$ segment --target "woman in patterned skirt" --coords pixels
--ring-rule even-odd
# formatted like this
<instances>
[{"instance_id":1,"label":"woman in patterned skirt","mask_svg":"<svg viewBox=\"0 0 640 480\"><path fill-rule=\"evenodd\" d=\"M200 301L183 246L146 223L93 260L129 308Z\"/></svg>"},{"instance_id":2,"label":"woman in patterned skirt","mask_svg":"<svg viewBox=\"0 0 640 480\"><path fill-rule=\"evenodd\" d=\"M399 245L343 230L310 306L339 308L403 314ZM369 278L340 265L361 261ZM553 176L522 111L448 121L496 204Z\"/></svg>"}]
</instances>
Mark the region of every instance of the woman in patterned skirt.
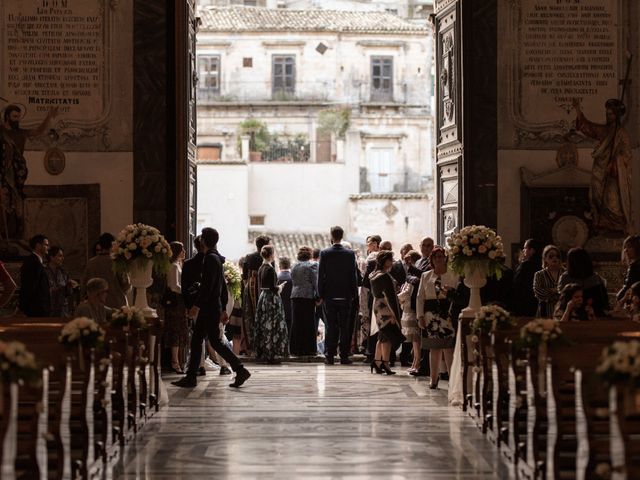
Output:
<instances>
[{"instance_id":1,"label":"woman in patterned skirt","mask_svg":"<svg viewBox=\"0 0 640 480\"><path fill-rule=\"evenodd\" d=\"M264 245L260 252L264 262L260 267L258 273L258 284L260 291L256 311L254 346L257 358L264 360L268 363L273 364L279 363L279 359L288 356L288 333L282 301L279 294L285 284L277 285L277 275L272 263L274 259L274 248L270 245Z\"/></svg>"},{"instance_id":2,"label":"woman in patterned skirt","mask_svg":"<svg viewBox=\"0 0 640 480\"><path fill-rule=\"evenodd\" d=\"M455 333L449 315L449 308L458 280L458 276L448 271L447 266L447 257L444 249L438 246L433 249L429 259L433 269L422 274L419 286L416 305L417 309L417 317L421 327L426 330L427 336L423 345L429 349L429 358L431 379L430 388L435 390L438 384L441 360L443 353L446 364L450 372L453 359L453 350L455 342Z\"/></svg>"}]
</instances>

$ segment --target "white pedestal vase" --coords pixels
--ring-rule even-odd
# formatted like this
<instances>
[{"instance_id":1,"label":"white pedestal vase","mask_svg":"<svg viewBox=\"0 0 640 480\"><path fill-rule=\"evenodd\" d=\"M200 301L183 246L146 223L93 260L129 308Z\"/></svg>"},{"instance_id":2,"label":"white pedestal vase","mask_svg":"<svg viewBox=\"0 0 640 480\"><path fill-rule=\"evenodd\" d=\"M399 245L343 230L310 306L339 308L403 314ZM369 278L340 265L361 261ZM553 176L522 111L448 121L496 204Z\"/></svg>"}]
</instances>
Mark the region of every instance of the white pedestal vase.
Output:
<instances>
[{"instance_id":1,"label":"white pedestal vase","mask_svg":"<svg viewBox=\"0 0 640 480\"><path fill-rule=\"evenodd\" d=\"M480 294L480 289L487 284L488 266L488 261L478 261L476 262L470 262L465 265L464 272L464 283L470 290L470 297L468 306L462 310L461 317L468 318L473 318L482 306Z\"/></svg>"},{"instance_id":2,"label":"white pedestal vase","mask_svg":"<svg viewBox=\"0 0 640 480\"><path fill-rule=\"evenodd\" d=\"M153 262L151 260L143 262L139 261L131 262L131 267L129 272L131 284L135 289L135 301L134 306L143 313L144 316L153 318L157 317L156 310L149 307L148 303L146 290L153 284L152 269L153 271Z\"/></svg>"},{"instance_id":3,"label":"white pedestal vase","mask_svg":"<svg viewBox=\"0 0 640 480\"><path fill-rule=\"evenodd\" d=\"M480 294L480 289L487 283L488 265L488 261L475 261L466 264L464 270L464 283L470 290L470 297L468 306L461 311L460 318L468 318L473 319L482 306ZM454 351L453 362L450 373L448 396L449 403L454 406L462 406L464 402L464 393L463 385L465 381L463 377L462 358L462 321L459 321ZM467 348L469 352L472 346L468 344Z\"/></svg>"}]
</instances>

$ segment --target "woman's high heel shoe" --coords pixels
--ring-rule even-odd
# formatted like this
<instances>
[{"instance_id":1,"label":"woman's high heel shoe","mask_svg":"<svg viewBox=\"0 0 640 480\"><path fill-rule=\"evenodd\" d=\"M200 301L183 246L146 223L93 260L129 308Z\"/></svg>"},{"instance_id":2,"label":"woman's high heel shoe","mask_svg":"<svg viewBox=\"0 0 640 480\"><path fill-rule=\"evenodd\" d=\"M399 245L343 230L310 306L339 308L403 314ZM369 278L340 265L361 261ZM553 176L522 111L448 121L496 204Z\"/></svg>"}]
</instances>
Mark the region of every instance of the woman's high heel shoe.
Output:
<instances>
[{"instance_id":1,"label":"woman's high heel shoe","mask_svg":"<svg viewBox=\"0 0 640 480\"><path fill-rule=\"evenodd\" d=\"M388 375L395 375L396 373L396 372L391 370L388 365L388 362L384 361L382 361L380 367L382 371Z\"/></svg>"},{"instance_id":2,"label":"woman's high heel shoe","mask_svg":"<svg viewBox=\"0 0 640 480\"><path fill-rule=\"evenodd\" d=\"M435 381L435 384L431 379L429 387L431 389L436 389L438 388L439 378Z\"/></svg>"},{"instance_id":3,"label":"woman's high heel shoe","mask_svg":"<svg viewBox=\"0 0 640 480\"><path fill-rule=\"evenodd\" d=\"M375 373L378 374L382 374L383 372L381 367L376 364L377 360L373 360L370 365L371 367L371 373L373 373L375 368Z\"/></svg>"}]
</instances>

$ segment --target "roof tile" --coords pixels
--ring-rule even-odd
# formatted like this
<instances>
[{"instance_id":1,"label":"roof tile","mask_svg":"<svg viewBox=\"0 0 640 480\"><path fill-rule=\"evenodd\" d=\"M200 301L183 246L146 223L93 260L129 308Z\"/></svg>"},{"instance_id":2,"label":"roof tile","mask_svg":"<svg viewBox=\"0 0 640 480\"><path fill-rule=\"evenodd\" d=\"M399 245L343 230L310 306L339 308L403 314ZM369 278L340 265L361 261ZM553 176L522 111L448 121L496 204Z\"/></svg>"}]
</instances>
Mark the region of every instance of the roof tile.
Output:
<instances>
[{"instance_id":1,"label":"roof tile","mask_svg":"<svg viewBox=\"0 0 640 480\"><path fill-rule=\"evenodd\" d=\"M359 11L307 10L270 9L257 7L237 6L230 7L204 7L199 9L198 14L202 20L201 31L206 32L272 31L295 32L342 32L365 33L410 33L427 34L430 30L426 26L420 26L406 21L395 15L385 12Z\"/></svg>"}]
</instances>

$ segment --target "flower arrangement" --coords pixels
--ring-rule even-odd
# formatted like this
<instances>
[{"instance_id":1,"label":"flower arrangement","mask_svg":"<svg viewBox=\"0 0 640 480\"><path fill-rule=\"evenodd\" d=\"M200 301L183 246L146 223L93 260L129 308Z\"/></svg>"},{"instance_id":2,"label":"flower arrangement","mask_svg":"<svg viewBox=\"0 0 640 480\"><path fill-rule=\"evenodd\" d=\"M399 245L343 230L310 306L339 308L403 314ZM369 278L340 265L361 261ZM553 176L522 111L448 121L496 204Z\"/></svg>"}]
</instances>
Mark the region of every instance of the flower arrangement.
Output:
<instances>
[{"instance_id":1,"label":"flower arrangement","mask_svg":"<svg viewBox=\"0 0 640 480\"><path fill-rule=\"evenodd\" d=\"M489 306L484 306L475 314L475 318L471 325L471 328L474 333L486 332L487 333L492 333L498 330L505 330L516 325L515 320L511 318L509 312L497 305L487 305Z\"/></svg>"},{"instance_id":2,"label":"flower arrangement","mask_svg":"<svg viewBox=\"0 0 640 480\"><path fill-rule=\"evenodd\" d=\"M564 336L556 321L552 319L535 319L523 326L520 332L520 342L523 347L536 348L542 344L550 345L564 339Z\"/></svg>"},{"instance_id":3,"label":"flower arrangement","mask_svg":"<svg viewBox=\"0 0 640 480\"><path fill-rule=\"evenodd\" d=\"M0 340L0 371L3 382L26 382L32 384L37 384L41 379L41 371L36 362L34 354L27 350L25 345L21 342L15 341L5 342Z\"/></svg>"},{"instance_id":4,"label":"flower arrangement","mask_svg":"<svg viewBox=\"0 0 640 480\"><path fill-rule=\"evenodd\" d=\"M144 329L148 327L147 322L142 312L135 307L124 306L112 312L110 323L112 327L122 327L127 329L132 328Z\"/></svg>"},{"instance_id":5,"label":"flower arrangement","mask_svg":"<svg viewBox=\"0 0 640 480\"><path fill-rule=\"evenodd\" d=\"M144 224L139 223L126 226L118 235L112 247L111 253L111 257L114 261L114 270L117 273L128 273L131 262L139 262L143 264L149 261L153 262L154 270L160 274L166 274L170 266L170 257L171 253L169 244L159 230L154 227Z\"/></svg>"},{"instance_id":6,"label":"flower arrangement","mask_svg":"<svg viewBox=\"0 0 640 480\"><path fill-rule=\"evenodd\" d=\"M226 260L223 266L225 280L232 296L234 301L239 301L241 298L241 292L242 278L241 273L238 267L234 264Z\"/></svg>"},{"instance_id":7,"label":"flower arrangement","mask_svg":"<svg viewBox=\"0 0 640 480\"><path fill-rule=\"evenodd\" d=\"M458 232L454 233L447 239L449 262L450 267L453 272L460 275L464 275L466 266L472 263L480 264L481 263L486 264L488 268L488 274L499 279L501 278L503 266L499 260L504 258L504 249L501 237L488 227L472 225L463 228Z\"/></svg>"},{"instance_id":8,"label":"flower arrangement","mask_svg":"<svg viewBox=\"0 0 640 480\"><path fill-rule=\"evenodd\" d=\"M104 330L100 327L96 321L86 317L80 317L70 321L63 326L59 338L59 342L66 346L72 347L80 344L86 348L94 348L100 344L104 339Z\"/></svg>"},{"instance_id":9,"label":"flower arrangement","mask_svg":"<svg viewBox=\"0 0 640 480\"><path fill-rule=\"evenodd\" d=\"M609 384L627 382L632 381L637 384L640 379L640 341L632 340L634 341L618 341L607 347L603 351L601 355L600 361L596 369L596 373Z\"/></svg>"}]
</instances>

